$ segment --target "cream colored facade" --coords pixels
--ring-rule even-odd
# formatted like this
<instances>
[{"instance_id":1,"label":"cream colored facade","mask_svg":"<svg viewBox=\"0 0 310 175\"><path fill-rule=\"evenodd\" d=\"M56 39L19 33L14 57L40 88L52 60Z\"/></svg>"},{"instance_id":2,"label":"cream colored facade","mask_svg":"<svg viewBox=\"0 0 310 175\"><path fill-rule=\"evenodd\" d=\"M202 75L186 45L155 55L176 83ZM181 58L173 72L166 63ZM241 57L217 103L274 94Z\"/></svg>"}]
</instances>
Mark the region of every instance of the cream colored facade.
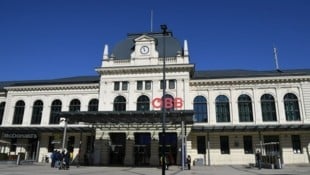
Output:
<instances>
[{"instance_id":1,"label":"cream colored facade","mask_svg":"<svg viewBox=\"0 0 310 175\"><path fill-rule=\"evenodd\" d=\"M0 144L2 153L16 156L19 152L26 153L26 159L31 159L40 162L49 154L51 141L61 141L54 145L53 149L62 149L62 142L64 130L64 122L61 118L57 124L50 124L52 105L55 100L61 101L61 112L69 112L73 100L78 100L81 113L89 111L90 101L94 99L98 100L98 111L108 113L117 111L115 105L117 97L123 97L128 117L136 117L129 112L137 110L139 96L149 98L149 111L162 112L152 105L152 99L163 97L163 91L160 87L163 79L163 62L165 58L165 68L167 84L166 93L174 98L182 98L182 106L173 111L194 111L193 124L187 124L185 135L186 154L191 155L194 164L201 163L205 165L242 164L255 163L255 150L265 150L261 145L271 138L276 138L278 145L277 151L283 164L309 163L310 145L310 70L268 71L214 71L198 72L190 61L188 45L186 40L181 45L169 32L166 37L160 33L143 33L128 36L127 40L120 42L110 53L108 46L105 46L101 66L95 69L99 76L79 77L40 81L2 82L0 90L0 104L6 104L2 109L1 139L11 144ZM69 124L67 138L73 138L72 148L73 158L76 162L99 165L146 165L155 166L159 164L160 150L160 134L162 130L162 123L152 123L138 124L130 121L126 123L83 123ZM172 164L181 164L182 131L181 123L175 124L167 123L166 132L171 134L171 143L169 142ZM265 93L270 95L274 98L276 121L263 121L262 97ZM251 99L252 121L240 122L238 100L241 95L246 95ZM287 121L284 97L288 94L292 94L297 98L299 119ZM220 95L228 98L229 122L217 122L217 99ZM206 98L206 115L207 122L196 121L195 100L197 96ZM41 119L39 123L32 124L34 105L39 99L43 104L40 115ZM24 101L24 109L21 123L13 124L16 111L16 104L20 101ZM252 149L245 154L245 136L249 136ZM299 145L297 140L293 144L292 137L299 138ZM28 136L22 134L35 134L35 138ZM221 141L227 139L228 145ZM118 82L119 89L114 89ZM12 144L16 145L12 152ZM146 152L148 156L140 156ZM138 88L140 82L142 89ZM120 149L121 154L115 150ZM147 83L151 88L146 88ZM143 150L140 155L139 150Z\"/></svg>"}]
</instances>

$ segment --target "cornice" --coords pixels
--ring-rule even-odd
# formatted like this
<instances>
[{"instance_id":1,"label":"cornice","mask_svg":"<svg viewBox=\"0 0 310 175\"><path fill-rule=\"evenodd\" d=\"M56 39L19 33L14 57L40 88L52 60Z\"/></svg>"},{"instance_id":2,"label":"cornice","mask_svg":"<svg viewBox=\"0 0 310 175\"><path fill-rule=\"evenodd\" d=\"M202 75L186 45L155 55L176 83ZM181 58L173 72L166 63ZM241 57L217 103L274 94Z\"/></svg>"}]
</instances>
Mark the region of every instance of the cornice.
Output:
<instances>
[{"instance_id":1,"label":"cornice","mask_svg":"<svg viewBox=\"0 0 310 175\"><path fill-rule=\"evenodd\" d=\"M204 79L194 80L190 80L190 86L198 86L217 85L233 85L252 84L270 84L289 83L295 83L306 82L310 82L310 78L309 76L305 77L301 76L288 76L284 77L273 77L245 78L241 78L217 79Z\"/></svg>"},{"instance_id":2,"label":"cornice","mask_svg":"<svg viewBox=\"0 0 310 175\"><path fill-rule=\"evenodd\" d=\"M8 91L43 91L60 90L67 90L84 89L99 89L99 83L92 83L90 84L79 84L61 85L36 85L20 86L16 86L6 87L4 88Z\"/></svg>"},{"instance_id":3,"label":"cornice","mask_svg":"<svg viewBox=\"0 0 310 175\"><path fill-rule=\"evenodd\" d=\"M126 74L134 74L153 73L158 73L163 71L163 65L158 65L154 66L140 66L116 67L105 67L97 68L96 71L102 75L107 75ZM193 70L194 66L195 65L189 64L184 64L172 65L170 64L165 66L167 67L165 68L166 72L190 72Z\"/></svg>"}]
</instances>

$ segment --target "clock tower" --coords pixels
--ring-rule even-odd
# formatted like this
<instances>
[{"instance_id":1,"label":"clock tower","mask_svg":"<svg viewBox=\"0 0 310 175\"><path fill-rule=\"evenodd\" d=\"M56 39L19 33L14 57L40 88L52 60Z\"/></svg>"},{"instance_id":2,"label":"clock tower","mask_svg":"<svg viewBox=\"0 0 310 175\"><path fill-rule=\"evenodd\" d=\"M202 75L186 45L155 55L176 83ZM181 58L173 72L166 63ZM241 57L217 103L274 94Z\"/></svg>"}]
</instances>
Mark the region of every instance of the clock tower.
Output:
<instances>
[{"instance_id":1,"label":"clock tower","mask_svg":"<svg viewBox=\"0 0 310 175\"><path fill-rule=\"evenodd\" d=\"M135 44L134 48L135 48L131 55L131 59L135 59L152 58L158 58L158 51L156 51L155 39L152 37L145 35L141 35L141 36L134 39Z\"/></svg>"}]
</instances>

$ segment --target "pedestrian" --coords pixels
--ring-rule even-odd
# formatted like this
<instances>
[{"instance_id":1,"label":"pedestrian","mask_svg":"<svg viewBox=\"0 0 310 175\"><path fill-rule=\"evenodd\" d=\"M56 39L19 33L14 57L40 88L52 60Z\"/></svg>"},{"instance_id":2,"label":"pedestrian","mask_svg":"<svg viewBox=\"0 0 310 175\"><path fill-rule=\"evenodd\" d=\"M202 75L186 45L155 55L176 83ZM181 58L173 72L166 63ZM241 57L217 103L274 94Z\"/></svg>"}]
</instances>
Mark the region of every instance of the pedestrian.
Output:
<instances>
[{"instance_id":1,"label":"pedestrian","mask_svg":"<svg viewBox=\"0 0 310 175\"><path fill-rule=\"evenodd\" d=\"M52 159L51 163L51 167L54 168L55 167L56 157L56 152L54 149L53 152L51 154L51 161Z\"/></svg>"},{"instance_id":2,"label":"pedestrian","mask_svg":"<svg viewBox=\"0 0 310 175\"><path fill-rule=\"evenodd\" d=\"M189 170L191 169L191 157L192 156L188 155L186 160L187 160L188 171Z\"/></svg>"},{"instance_id":3,"label":"pedestrian","mask_svg":"<svg viewBox=\"0 0 310 175\"><path fill-rule=\"evenodd\" d=\"M260 169L261 169L261 159L262 157L260 151L258 150L255 155L256 162L256 166Z\"/></svg>"}]
</instances>

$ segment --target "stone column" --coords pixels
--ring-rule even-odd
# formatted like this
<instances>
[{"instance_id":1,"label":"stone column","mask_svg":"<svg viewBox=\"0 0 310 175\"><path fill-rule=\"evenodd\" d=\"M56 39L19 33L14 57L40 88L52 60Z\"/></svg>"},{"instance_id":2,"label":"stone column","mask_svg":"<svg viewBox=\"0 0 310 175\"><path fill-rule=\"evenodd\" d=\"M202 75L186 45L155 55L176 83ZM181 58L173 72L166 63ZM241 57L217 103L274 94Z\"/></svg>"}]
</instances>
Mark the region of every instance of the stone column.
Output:
<instances>
[{"instance_id":1,"label":"stone column","mask_svg":"<svg viewBox=\"0 0 310 175\"><path fill-rule=\"evenodd\" d=\"M108 135L109 134L103 134L103 132L97 130L96 133L96 138L94 142L94 152L92 156L91 154L89 161L95 165L108 165L109 163L109 157L110 153L109 146L110 139ZM92 159L94 160L91 160Z\"/></svg>"}]
</instances>

